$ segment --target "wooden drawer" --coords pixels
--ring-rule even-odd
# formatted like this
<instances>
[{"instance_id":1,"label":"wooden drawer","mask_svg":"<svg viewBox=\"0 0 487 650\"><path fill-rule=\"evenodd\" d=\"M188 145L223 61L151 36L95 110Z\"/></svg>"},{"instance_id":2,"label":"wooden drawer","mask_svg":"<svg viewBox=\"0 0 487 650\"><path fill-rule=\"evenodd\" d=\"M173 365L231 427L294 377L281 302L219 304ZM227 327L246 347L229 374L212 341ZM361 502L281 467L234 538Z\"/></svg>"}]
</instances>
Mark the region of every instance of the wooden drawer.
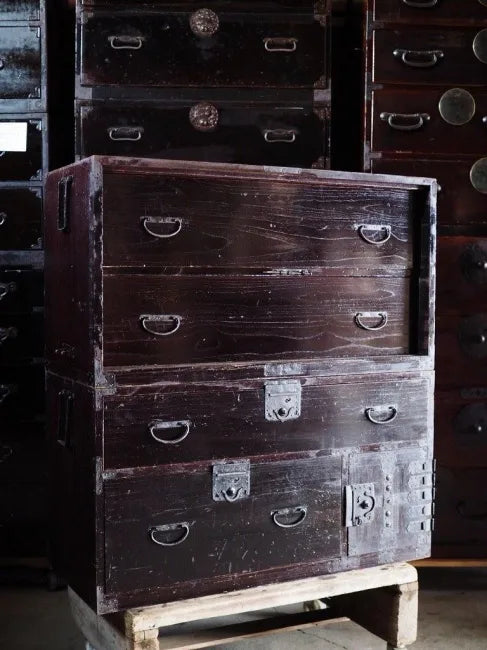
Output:
<instances>
[{"instance_id":1,"label":"wooden drawer","mask_svg":"<svg viewBox=\"0 0 487 650\"><path fill-rule=\"evenodd\" d=\"M43 276L41 271L11 269L8 267L0 267L0 313L4 314L9 313L30 313L32 309L43 305Z\"/></svg>"},{"instance_id":2,"label":"wooden drawer","mask_svg":"<svg viewBox=\"0 0 487 650\"><path fill-rule=\"evenodd\" d=\"M476 558L485 556L485 541L487 537L487 500L484 486L487 478L487 468L474 468L466 469L449 466L438 467L437 478L436 527L434 535L435 555L446 557L472 557Z\"/></svg>"},{"instance_id":3,"label":"wooden drawer","mask_svg":"<svg viewBox=\"0 0 487 650\"><path fill-rule=\"evenodd\" d=\"M195 581L311 562L340 557L342 549L342 458L322 458L254 463L250 465L250 497L233 502L212 500L212 467L195 468L190 472L183 468L161 476L148 473L142 477L108 481L105 485L105 568L106 592L111 593L167 586L180 582ZM285 524L295 526L286 529Z\"/></svg>"},{"instance_id":4,"label":"wooden drawer","mask_svg":"<svg viewBox=\"0 0 487 650\"><path fill-rule=\"evenodd\" d=\"M487 365L487 342L484 341L487 330L487 313L452 314L438 315L436 321L436 354L437 385L441 387L456 386L464 384L481 386L485 384ZM484 305L479 302L479 312Z\"/></svg>"},{"instance_id":5,"label":"wooden drawer","mask_svg":"<svg viewBox=\"0 0 487 650\"><path fill-rule=\"evenodd\" d=\"M398 22L407 22L415 25L427 23L429 24L454 22L458 21L465 22L487 22L487 6L483 0L373 0L373 18L379 21Z\"/></svg>"},{"instance_id":6,"label":"wooden drawer","mask_svg":"<svg viewBox=\"0 0 487 650\"><path fill-rule=\"evenodd\" d=\"M485 467L487 458L487 388L474 387L466 383L465 387L447 390L438 390L435 395L435 418L436 458L440 464L458 467Z\"/></svg>"},{"instance_id":7,"label":"wooden drawer","mask_svg":"<svg viewBox=\"0 0 487 650\"><path fill-rule=\"evenodd\" d=\"M187 462L230 457L235 455L252 456L323 449L340 449L378 445L384 442L426 442L431 411L429 379L351 377L334 381L323 379L257 380L241 382L158 385L118 388L116 395L104 398L104 464L106 468L122 468ZM293 399L299 391L301 407L298 418L292 409L284 409L282 416L273 405L274 395L287 390Z\"/></svg>"},{"instance_id":8,"label":"wooden drawer","mask_svg":"<svg viewBox=\"0 0 487 650\"><path fill-rule=\"evenodd\" d=\"M43 413L45 400L44 371L44 365L34 365L6 367L2 368L0 378L0 420L3 426L7 421L16 423L27 422L41 417Z\"/></svg>"},{"instance_id":9,"label":"wooden drawer","mask_svg":"<svg viewBox=\"0 0 487 650\"><path fill-rule=\"evenodd\" d=\"M4 25L0 24L0 100L21 99L25 100L40 99L44 92L42 74L42 66L46 64L43 60L44 53L42 47L43 27L28 24L22 25ZM0 9L0 21L3 13Z\"/></svg>"},{"instance_id":10,"label":"wooden drawer","mask_svg":"<svg viewBox=\"0 0 487 650\"><path fill-rule=\"evenodd\" d=\"M0 176L2 182L19 181L42 181L44 177L44 171L47 171L47 122L46 117L39 114L8 114L0 114L0 128L7 124L14 125L20 130L26 131L26 137L17 140L12 148L21 150L11 150L5 149L3 154L0 158Z\"/></svg>"},{"instance_id":11,"label":"wooden drawer","mask_svg":"<svg viewBox=\"0 0 487 650\"><path fill-rule=\"evenodd\" d=\"M104 366L171 364L298 358L322 356L347 357L407 354L411 352L409 314L410 278L275 277L249 276L175 276L135 275L119 276L106 274L104 278Z\"/></svg>"},{"instance_id":12,"label":"wooden drawer","mask_svg":"<svg viewBox=\"0 0 487 650\"><path fill-rule=\"evenodd\" d=\"M78 18L81 47L80 82L82 86L98 86L102 85L142 87L188 86L221 87L253 86L258 87L326 87L326 80L324 74L326 69L324 16L319 21L311 11L295 14L270 14L247 11L233 12L226 10L216 12L209 8L193 11L157 11L153 7L151 11L129 9L115 13L111 11L82 12Z\"/></svg>"},{"instance_id":13,"label":"wooden drawer","mask_svg":"<svg viewBox=\"0 0 487 650\"><path fill-rule=\"evenodd\" d=\"M196 0L80 0L80 4L84 7L97 7L105 9L112 6L117 9L129 9L134 10L141 7L146 10L163 8L172 11L176 10L193 11L201 8L201 3ZM306 12L313 12L320 15L327 11L327 0L259 0L259 7L262 11L274 13L293 12L301 13ZM209 0L203 5L215 11L228 10L230 6L232 11L241 11L248 12L252 6L248 0Z\"/></svg>"},{"instance_id":14,"label":"wooden drawer","mask_svg":"<svg viewBox=\"0 0 487 650\"><path fill-rule=\"evenodd\" d=\"M487 188L485 193L479 191L472 185L471 176L473 166L481 159L474 157L467 160L454 161L412 159L401 160L384 158L371 160L371 170L375 173L385 173L421 176L437 178L439 183L438 202L438 214L439 226L464 226L476 233L487 234L487 227L485 221L485 215L487 208ZM487 169L487 157L485 163Z\"/></svg>"},{"instance_id":15,"label":"wooden drawer","mask_svg":"<svg viewBox=\"0 0 487 650\"><path fill-rule=\"evenodd\" d=\"M134 176L128 184L124 177L108 175L104 184L104 266L198 267L269 268L306 268L320 266L339 267L347 274L352 269L373 269L391 273L412 268L416 225L411 207L414 197L410 190L377 188L368 193L353 188L347 189L346 200L341 188L310 186L299 188L280 183L271 186L258 180L235 179L230 185L226 179ZM195 199L198 209L189 206Z\"/></svg>"},{"instance_id":16,"label":"wooden drawer","mask_svg":"<svg viewBox=\"0 0 487 650\"><path fill-rule=\"evenodd\" d=\"M373 82L378 83L387 83L432 84L484 85L487 73L487 58L484 63L475 55L473 44L482 38L479 27L463 28L449 28L423 29L416 25L409 27L403 27L375 30L373 34ZM485 12L487 19L487 6Z\"/></svg>"},{"instance_id":17,"label":"wooden drawer","mask_svg":"<svg viewBox=\"0 0 487 650\"><path fill-rule=\"evenodd\" d=\"M43 189L37 185L29 187L0 187L0 250L30 250L42 248L42 201Z\"/></svg>"},{"instance_id":18,"label":"wooden drawer","mask_svg":"<svg viewBox=\"0 0 487 650\"><path fill-rule=\"evenodd\" d=\"M79 106L77 116L77 154L80 158L95 154L101 154L153 158L179 159L254 164L281 164L309 167L314 164L323 167L328 153L328 125L325 109L306 103L271 104L243 102L214 98L206 92L199 100L144 104L113 102Z\"/></svg>"},{"instance_id":19,"label":"wooden drawer","mask_svg":"<svg viewBox=\"0 0 487 650\"><path fill-rule=\"evenodd\" d=\"M487 239L476 237L439 237L438 242L437 275L438 284L437 291L437 313L442 315L451 314L463 314L474 313L486 303L487 299Z\"/></svg>"},{"instance_id":20,"label":"wooden drawer","mask_svg":"<svg viewBox=\"0 0 487 650\"><path fill-rule=\"evenodd\" d=\"M5 438L3 435L0 439L0 457L2 465L2 475L1 482L21 484L27 484L35 482L46 481L47 454L47 450L42 429L38 433L38 435L12 438Z\"/></svg>"},{"instance_id":21,"label":"wooden drawer","mask_svg":"<svg viewBox=\"0 0 487 650\"><path fill-rule=\"evenodd\" d=\"M457 155L460 150L464 155L473 154L484 155L487 138L487 130L483 118L487 116L487 92L471 88L470 98L475 106L475 113L468 122L460 126L447 123L440 114L439 103L446 92L455 91L454 88L443 87L436 89L412 90L405 91L395 90L378 90L373 92L372 110L373 114L373 123L371 143L373 151L412 153L416 155L426 154L444 154ZM469 92L466 88L461 91Z\"/></svg>"},{"instance_id":22,"label":"wooden drawer","mask_svg":"<svg viewBox=\"0 0 487 650\"><path fill-rule=\"evenodd\" d=\"M41 16L41 7L44 8L44 0L3 0L0 6L0 21L22 22L25 21L39 21Z\"/></svg>"},{"instance_id":23,"label":"wooden drawer","mask_svg":"<svg viewBox=\"0 0 487 650\"><path fill-rule=\"evenodd\" d=\"M24 362L34 358L39 358L43 356L43 313L35 313L28 315L9 315L0 314L0 365L7 364L15 364Z\"/></svg>"}]
</instances>

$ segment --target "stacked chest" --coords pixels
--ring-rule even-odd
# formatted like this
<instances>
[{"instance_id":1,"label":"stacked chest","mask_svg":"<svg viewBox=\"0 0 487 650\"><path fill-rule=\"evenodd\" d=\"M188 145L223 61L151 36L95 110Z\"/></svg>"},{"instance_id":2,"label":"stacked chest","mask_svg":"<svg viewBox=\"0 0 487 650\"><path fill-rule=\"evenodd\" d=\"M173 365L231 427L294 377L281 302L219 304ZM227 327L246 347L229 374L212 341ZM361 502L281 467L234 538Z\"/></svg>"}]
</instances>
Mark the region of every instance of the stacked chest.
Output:
<instances>
[{"instance_id":1,"label":"stacked chest","mask_svg":"<svg viewBox=\"0 0 487 650\"><path fill-rule=\"evenodd\" d=\"M486 274L485 209L487 205L486 169L487 117L487 5L483 0L447 1L371 0L368 4L367 102L365 168L374 172L420 174L437 177L439 182L438 209L439 238L438 254L436 456L440 464L437 515L436 554L478 557L486 539L485 499L479 494L477 484L486 465L482 458L486 447L485 334L487 323L484 306Z\"/></svg>"},{"instance_id":2,"label":"stacked chest","mask_svg":"<svg viewBox=\"0 0 487 650\"><path fill-rule=\"evenodd\" d=\"M114 3L109 0L77 0L76 153L80 157L96 154L122 155L245 163L282 164L307 167L328 165L329 148L330 91L328 45L329 3L324 0L301 2L290 0L268 0L257 3L213 1L202 6L192 0L177 3L164 1Z\"/></svg>"},{"instance_id":3,"label":"stacked chest","mask_svg":"<svg viewBox=\"0 0 487 650\"><path fill-rule=\"evenodd\" d=\"M433 471L432 451L434 183L430 181L212 164L94 158L51 174L48 181L47 247L48 387L53 516L53 559L72 587L101 612L276 581L427 555L432 521Z\"/></svg>"}]
</instances>

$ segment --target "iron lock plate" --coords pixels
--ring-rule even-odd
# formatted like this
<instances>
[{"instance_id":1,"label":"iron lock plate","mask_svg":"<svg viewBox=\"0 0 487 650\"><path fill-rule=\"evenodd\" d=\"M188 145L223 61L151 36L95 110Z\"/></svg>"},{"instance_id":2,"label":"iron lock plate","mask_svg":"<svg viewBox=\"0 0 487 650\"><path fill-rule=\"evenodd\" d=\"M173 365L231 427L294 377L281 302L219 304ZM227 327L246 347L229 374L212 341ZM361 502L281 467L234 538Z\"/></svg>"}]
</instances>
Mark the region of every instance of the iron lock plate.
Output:
<instances>
[{"instance_id":1,"label":"iron lock plate","mask_svg":"<svg viewBox=\"0 0 487 650\"><path fill-rule=\"evenodd\" d=\"M250 463L247 459L231 462L218 462L213 464L213 476L212 495L214 501L224 501L232 503L247 498L250 494Z\"/></svg>"},{"instance_id":2,"label":"iron lock plate","mask_svg":"<svg viewBox=\"0 0 487 650\"><path fill-rule=\"evenodd\" d=\"M353 527L369 523L374 520L376 503L375 492L375 488L373 483L359 484L349 485L345 487L345 527Z\"/></svg>"},{"instance_id":3,"label":"iron lock plate","mask_svg":"<svg viewBox=\"0 0 487 650\"><path fill-rule=\"evenodd\" d=\"M271 421L285 422L285 421L297 419L301 416L301 396L302 390L301 383L296 380L279 381L267 382L265 385L265 416L266 420Z\"/></svg>"}]
</instances>

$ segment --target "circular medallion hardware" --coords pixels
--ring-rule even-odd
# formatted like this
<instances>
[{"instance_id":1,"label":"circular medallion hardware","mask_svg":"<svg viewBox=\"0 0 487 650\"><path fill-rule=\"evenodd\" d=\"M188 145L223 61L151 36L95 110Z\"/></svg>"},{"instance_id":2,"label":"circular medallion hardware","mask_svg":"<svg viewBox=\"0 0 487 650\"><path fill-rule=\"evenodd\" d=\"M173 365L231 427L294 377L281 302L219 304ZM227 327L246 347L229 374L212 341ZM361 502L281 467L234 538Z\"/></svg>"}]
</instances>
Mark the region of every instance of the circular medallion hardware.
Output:
<instances>
[{"instance_id":1,"label":"circular medallion hardware","mask_svg":"<svg viewBox=\"0 0 487 650\"><path fill-rule=\"evenodd\" d=\"M190 122L195 129L202 132L206 132L213 131L216 127L218 125L219 117L218 109L210 103L204 102L197 104L190 109L189 118Z\"/></svg>"},{"instance_id":2,"label":"circular medallion hardware","mask_svg":"<svg viewBox=\"0 0 487 650\"><path fill-rule=\"evenodd\" d=\"M466 280L471 283L476 285L487 284L487 242L479 241L479 242L465 247L461 255L461 265L463 274Z\"/></svg>"},{"instance_id":3,"label":"circular medallion hardware","mask_svg":"<svg viewBox=\"0 0 487 650\"><path fill-rule=\"evenodd\" d=\"M487 65L487 29L482 29L484 30L479 31L475 37L473 43L473 49L474 53L478 60Z\"/></svg>"},{"instance_id":4,"label":"circular medallion hardware","mask_svg":"<svg viewBox=\"0 0 487 650\"><path fill-rule=\"evenodd\" d=\"M439 112L444 121L452 125L459 126L464 125L471 121L476 112L476 106L474 97L467 91L461 88L454 88L445 92L442 96L439 103Z\"/></svg>"},{"instance_id":5,"label":"circular medallion hardware","mask_svg":"<svg viewBox=\"0 0 487 650\"><path fill-rule=\"evenodd\" d=\"M190 27L194 34L205 39L212 36L219 30L219 19L216 13L209 9L203 8L192 13L190 17Z\"/></svg>"},{"instance_id":6,"label":"circular medallion hardware","mask_svg":"<svg viewBox=\"0 0 487 650\"><path fill-rule=\"evenodd\" d=\"M472 186L480 193L487 194L487 156L486 158L482 158L475 162L470 171L470 178Z\"/></svg>"}]
</instances>

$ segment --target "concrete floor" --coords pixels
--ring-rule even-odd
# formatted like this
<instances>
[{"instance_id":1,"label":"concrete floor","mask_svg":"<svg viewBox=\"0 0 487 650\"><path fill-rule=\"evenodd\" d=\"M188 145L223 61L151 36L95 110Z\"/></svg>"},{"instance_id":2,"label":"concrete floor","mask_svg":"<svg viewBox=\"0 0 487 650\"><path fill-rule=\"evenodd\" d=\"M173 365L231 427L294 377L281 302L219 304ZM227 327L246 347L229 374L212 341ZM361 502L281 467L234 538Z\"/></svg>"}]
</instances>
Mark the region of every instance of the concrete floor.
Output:
<instances>
[{"instance_id":1,"label":"concrete floor","mask_svg":"<svg viewBox=\"0 0 487 650\"><path fill-rule=\"evenodd\" d=\"M487 650L487 570L430 570L422 570L420 577L421 592L420 599L420 630L418 642L413 646L414 650ZM44 588L18 587L0 588L0 649L5 650L84 650L83 641L71 618L68 606L66 592L47 592ZM385 650L385 644L353 623L341 623L323 628L263 637L232 645L218 646L224 650L296 650L300 648L328 650Z\"/></svg>"}]
</instances>

